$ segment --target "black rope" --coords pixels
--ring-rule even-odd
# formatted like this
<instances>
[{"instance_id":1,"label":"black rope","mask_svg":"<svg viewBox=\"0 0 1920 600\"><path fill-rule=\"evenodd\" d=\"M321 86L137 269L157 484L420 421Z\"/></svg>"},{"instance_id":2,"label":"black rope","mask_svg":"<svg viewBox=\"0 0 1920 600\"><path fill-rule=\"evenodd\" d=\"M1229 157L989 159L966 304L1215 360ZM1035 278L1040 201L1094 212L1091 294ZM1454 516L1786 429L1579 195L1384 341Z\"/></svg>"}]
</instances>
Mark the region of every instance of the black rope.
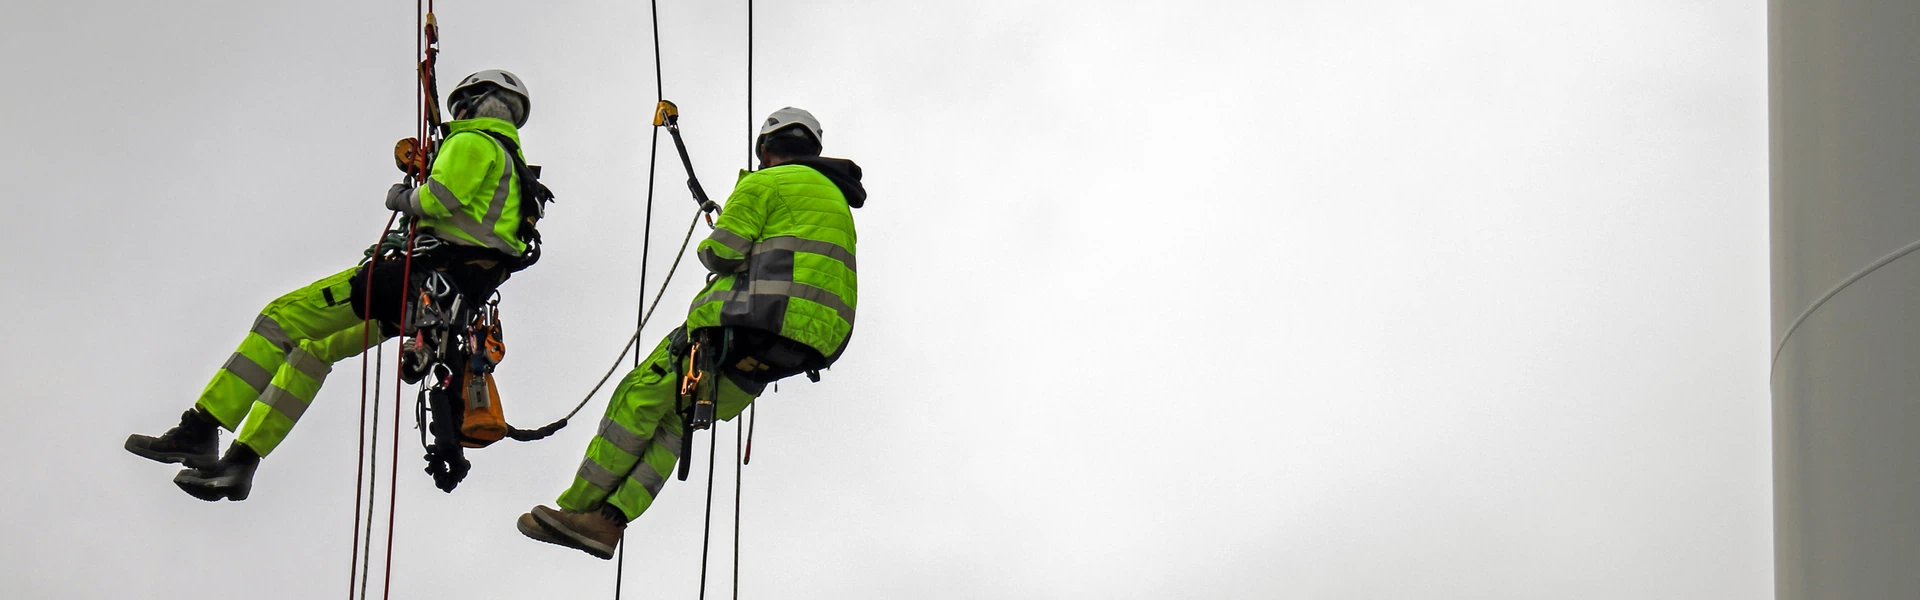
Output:
<instances>
[{"instance_id":1,"label":"black rope","mask_svg":"<svg viewBox=\"0 0 1920 600\"><path fill-rule=\"evenodd\" d=\"M717 457L717 443L710 439L710 450L705 525L703 529L703 543L699 599L704 600L708 568L708 559L710 543L712 505L715 465ZM713 391L717 395L719 386L716 382L712 387ZM687 435L691 436L693 432L689 431Z\"/></svg>"},{"instance_id":2,"label":"black rope","mask_svg":"<svg viewBox=\"0 0 1920 600\"><path fill-rule=\"evenodd\" d=\"M637 343L651 312L651 308L646 308L645 292L651 244L650 239L657 163L659 128L653 127L650 144L646 212L644 224L642 262L639 286L638 313L635 334L622 351L622 356ZM664 98L662 62L660 48L657 6L657 0L650 0L650 13L656 76L656 105ZM615 600L620 600L624 568L624 529L618 547L618 560L616 564ZM611 370L586 397L591 398L611 374ZM633 367L638 368L642 360L641 354L635 351ZM581 409L577 407L561 420L562 425ZM665 291L664 284L661 293L656 295L655 304ZM672 275L671 269L667 277L670 282ZM676 268L679 260L677 256L674 264ZM622 361L615 359L616 366Z\"/></svg>"},{"instance_id":3,"label":"black rope","mask_svg":"<svg viewBox=\"0 0 1920 600\"><path fill-rule=\"evenodd\" d=\"M649 159L648 188L643 243L642 265L640 279L636 330L645 325L645 317L643 312L645 304L645 292L647 276L647 268L650 261L650 253L651 219L653 215L654 186L657 163L657 156L659 129L654 127ZM637 353L634 358L634 367L640 366L641 357Z\"/></svg>"},{"instance_id":4,"label":"black rope","mask_svg":"<svg viewBox=\"0 0 1920 600\"><path fill-rule=\"evenodd\" d=\"M758 128L754 126L757 122L753 107L752 99L753 79L753 0L747 0L747 90L746 94L749 140L749 153L747 165L750 170L757 159L756 145Z\"/></svg>"},{"instance_id":5,"label":"black rope","mask_svg":"<svg viewBox=\"0 0 1920 600\"><path fill-rule=\"evenodd\" d=\"M657 0L652 0L650 3L652 15L654 52L656 67L656 90L663 88L663 78L661 65L657 5ZM657 99L663 99L665 96L657 94Z\"/></svg>"},{"instance_id":6,"label":"black rope","mask_svg":"<svg viewBox=\"0 0 1920 600\"><path fill-rule=\"evenodd\" d=\"M650 255L650 239L656 176L659 128L655 127L652 131L650 147L645 223L643 233L643 251L639 289L639 304L637 311L644 311L646 282ZM656 0L650 3L652 10L652 23L656 72L656 104L664 98ZM637 315L638 320L636 328L644 325L645 317L642 313ZM634 366L638 367L642 359L637 353L634 358Z\"/></svg>"},{"instance_id":7,"label":"black rope","mask_svg":"<svg viewBox=\"0 0 1920 600\"><path fill-rule=\"evenodd\" d=\"M733 599L738 600L739 596L741 518L743 478L743 467L745 463L745 446L746 432L736 426L736 476L733 553ZM747 89L746 98L749 140L749 159L747 165L750 170L754 165L757 153L753 143L757 140L756 116L753 110L752 94L753 80L753 0L747 0Z\"/></svg>"},{"instance_id":8,"label":"black rope","mask_svg":"<svg viewBox=\"0 0 1920 600\"><path fill-rule=\"evenodd\" d=\"M739 593L739 574L741 498L741 492L743 483L742 472L744 450L745 428L736 426L736 480L734 522L734 545L733 598L737 600Z\"/></svg>"}]
</instances>

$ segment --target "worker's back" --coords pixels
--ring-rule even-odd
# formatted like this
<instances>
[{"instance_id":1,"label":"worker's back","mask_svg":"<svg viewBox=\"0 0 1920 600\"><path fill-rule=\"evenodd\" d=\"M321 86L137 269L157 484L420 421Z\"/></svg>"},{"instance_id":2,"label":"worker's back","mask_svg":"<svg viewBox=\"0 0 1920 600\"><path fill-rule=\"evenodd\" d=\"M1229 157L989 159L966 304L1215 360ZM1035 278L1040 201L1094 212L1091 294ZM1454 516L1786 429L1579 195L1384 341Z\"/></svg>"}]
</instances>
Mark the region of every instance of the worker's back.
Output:
<instances>
[{"instance_id":1,"label":"worker's back","mask_svg":"<svg viewBox=\"0 0 1920 600\"><path fill-rule=\"evenodd\" d=\"M809 157L790 163L743 174L716 225L716 235L701 245L751 246L744 268L716 279L694 302L688 321L689 330L712 326L748 327L765 330L808 345L830 362L844 350L851 335L857 303L856 231L851 214L852 205L865 201L858 165L843 159Z\"/></svg>"}]
</instances>

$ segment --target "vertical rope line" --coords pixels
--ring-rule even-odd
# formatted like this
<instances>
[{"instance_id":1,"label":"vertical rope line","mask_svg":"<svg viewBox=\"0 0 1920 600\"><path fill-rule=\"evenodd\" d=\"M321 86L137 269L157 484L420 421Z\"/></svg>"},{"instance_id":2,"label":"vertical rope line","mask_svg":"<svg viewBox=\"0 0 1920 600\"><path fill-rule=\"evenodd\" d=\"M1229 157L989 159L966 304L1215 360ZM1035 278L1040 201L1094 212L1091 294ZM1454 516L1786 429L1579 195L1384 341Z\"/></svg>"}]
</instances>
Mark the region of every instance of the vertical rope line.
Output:
<instances>
[{"instance_id":1,"label":"vertical rope line","mask_svg":"<svg viewBox=\"0 0 1920 600\"><path fill-rule=\"evenodd\" d=\"M757 122L753 109L752 99L753 79L753 0L747 0L747 82L746 105L749 138L747 166L751 170L757 158L755 150L755 142L757 138L757 128L753 126Z\"/></svg>"},{"instance_id":2,"label":"vertical rope line","mask_svg":"<svg viewBox=\"0 0 1920 600\"><path fill-rule=\"evenodd\" d=\"M371 552L372 530L377 502L377 470L379 374L377 365L372 387L374 391L373 439L369 445L367 438L367 365L369 358L365 350L371 344L373 289L373 271L379 260L379 244L384 243L399 214L395 210L384 228L369 260L364 288L367 292L363 314L362 386L360 429L357 442L355 514L353 540L353 558L350 566L349 599L354 598L355 579L359 579L361 599L367 597L367 584L371 578ZM416 95L416 138L423 146L427 143L425 119L425 89L420 79L420 62L425 57L424 13L422 0L416 0L416 22L411 34L416 40L416 50L413 60ZM365 496L367 512L363 547L360 516L361 506L362 470L371 467ZM390 579L391 553L389 545L386 576ZM391 545L392 514L389 510L389 541ZM373 361L377 363L385 358L382 351ZM404 283L401 298L403 315L405 298ZM373 449L372 457L365 456L369 447ZM410 183L416 174L409 172ZM399 383L396 377L396 398Z\"/></svg>"},{"instance_id":3,"label":"vertical rope line","mask_svg":"<svg viewBox=\"0 0 1920 600\"><path fill-rule=\"evenodd\" d=\"M737 600L739 596L741 520L743 479L743 467L745 460L745 450L746 428L736 424L736 466L733 555L733 599ZM747 168L752 169L756 158L754 141L757 139L756 116L753 110L752 92L753 86L753 0L747 0L747 82L746 105L749 139Z\"/></svg>"},{"instance_id":4,"label":"vertical rope line","mask_svg":"<svg viewBox=\"0 0 1920 600\"><path fill-rule=\"evenodd\" d=\"M659 139L659 127L654 127L651 134L647 188L647 199L643 235L643 248L636 330L644 325L646 304L645 295L648 265L650 261L650 250L651 220L653 213ZM658 102L664 99L662 67L659 42L657 7L657 0L652 0L650 4L656 73L656 101L655 110L658 110ZM635 352L633 367L639 367L642 360L641 353ZM619 588L617 575L616 580L616 600Z\"/></svg>"},{"instance_id":5,"label":"vertical rope line","mask_svg":"<svg viewBox=\"0 0 1920 600\"><path fill-rule=\"evenodd\" d=\"M390 598L395 522L398 495L397 482L400 408L404 403L399 401L401 393L401 367L398 363L404 360L404 352L397 353L396 376L394 383L394 420L391 456L389 492L390 498L383 587L383 599ZM407 243L405 247L406 257L401 286L401 302L400 329L403 337L408 325L408 316L406 309L407 290L411 279L411 268L417 225L410 225ZM405 338L401 337L404 351Z\"/></svg>"},{"instance_id":6,"label":"vertical rope line","mask_svg":"<svg viewBox=\"0 0 1920 600\"><path fill-rule=\"evenodd\" d=\"M361 389L359 427L356 449L356 474L354 518L352 525L354 536L350 546L349 600L353 598L353 587L361 574L359 570L361 559L359 534L361 527L362 515L360 510L367 459L366 452L368 446L366 429L369 385L368 375L369 357L363 350L361 357ZM363 348L371 344L370 318L363 318ZM379 254L376 250L367 267L366 289L370 290L373 265L377 264ZM391 229L398 216L398 211L390 213L389 220L383 228L380 239L384 241L386 231ZM372 294L368 294L363 303L362 315L371 315ZM376 370L372 386L377 397L379 375ZM371 523L371 509L369 507L366 522ZM364 490L369 497L372 490ZM377 404L375 418L377 424Z\"/></svg>"},{"instance_id":7,"label":"vertical rope line","mask_svg":"<svg viewBox=\"0 0 1920 600\"><path fill-rule=\"evenodd\" d=\"M415 121L418 138L423 147L427 143L425 119L425 89L420 77L418 61L424 60L426 47L424 28L424 16L422 0L416 0L416 25L413 31L416 41L415 67L416 107L416 116Z\"/></svg>"},{"instance_id":8,"label":"vertical rope line","mask_svg":"<svg viewBox=\"0 0 1920 600\"><path fill-rule=\"evenodd\" d=\"M642 361L642 354L636 350L641 332L647 319L646 300L647 269L650 261L651 233L659 141L659 127L653 127L650 138L646 209L643 227L643 246L635 338L628 343L636 347L633 364L637 369ZM659 101L664 100L662 63L658 19L657 0L650 0L650 16L656 79L656 111ZM614 599L620 600L623 586L625 542L623 529L617 548L616 575Z\"/></svg>"},{"instance_id":9,"label":"vertical rope line","mask_svg":"<svg viewBox=\"0 0 1920 600\"><path fill-rule=\"evenodd\" d=\"M708 553L710 545L711 520L714 476L716 472L715 465L718 444L710 438L710 451L705 524L703 531L703 546L699 598L704 599L708 568ZM717 432L717 428L712 428L710 432ZM693 434L690 430L689 435Z\"/></svg>"},{"instance_id":10,"label":"vertical rope line","mask_svg":"<svg viewBox=\"0 0 1920 600\"><path fill-rule=\"evenodd\" d=\"M356 473L354 498L353 537L350 543L350 570L348 590L350 600L354 599L354 587L359 578L361 514L362 500L365 496L363 488L367 461L366 454L366 425L367 421L369 360L368 354L362 351L360 385L361 393L356 445ZM370 332L366 325L368 321L363 319L363 328ZM368 278L371 279L372 267L368 267ZM371 304L371 294L368 294L367 303ZM369 310L363 314L370 314Z\"/></svg>"},{"instance_id":11,"label":"vertical rope line","mask_svg":"<svg viewBox=\"0 0 1920 600\"><path fill-rule=\"evenodd\" d=\"M375 347L377 355L372 362L375 366L373 392L371 440L368 446L372 453L368 460L369 474L368 478L369 486L367 494L367 517L365 525L365 535L362 539L364 546L360 558L363 562L361 567L360 590L360 598L367 598L367 588L370 577L371 546L373 534L374 511L377 505L377 476L378 420L381 396L379 382L381 378L384 356L384 340L381 345ZM356 498L356 510L358 505Z\"/></svg>"},{"instance_id":12,"label":"vertical rope line","mask_svg":"<svg viewBox=\"0 0 1920 600\"><path fill-rule=\"evenodd\" d=\"M657 127L653 129L649 161L647 198L643 230L643 248L636 318L636 330L645 324L647 271L650 260L650 250L651 222L653 214L654 186L657 161L657 152L659 131ZM639 368L642 358L641 353L635 352L633 366Z\"/></svg>"},{"instance_id":13,"label":"vertical rope line","mask_svg":"<svg viewBox=\"0 0 1920 600\"><path fill-rule=\"evenodd\" d=\"M739 596L739 582L741 502L741 492L743 484L742 473L744 450L745 429L744 424L736 424L736 480L734 522L734 541L733 598L737 600Z\"/></svg>"},{"instance_id":14,"label":"vertical rope line","mask_svg":"<svg viewBox=\"0 0 1920 600\"><path fill-rule=\"evenodd\" d=\"M736 479L734 523L733 599L737 600L739 596L741 523L743 478L743 467L745 463L745 448L746 430L737 428L736 447ZM747 83L746 104L749 139L747 168L752 169L755 159L754 139L756 139L755 116L752 97L753 83L753 23L753 0L747 0Z\"/></svg>"},{"instance_id":15,"label":"vertical rope line","mask_svg":"<svg viewBox=\"0 0 1920 600\"><path fill-rule=\"evenodd\" d=\"M656 91L663 88L663 78L661 65L657 5L657 0L652 0L650 3L652 18L652 36L654 47L654 52L656 71ZM656 99L664 99L662 96Z\"/></svg>"},{"instance_id":16,"label":"vertical rope line","mask_svg":"<svg viewBox=\"0 0 1920 600\"><path fill-rule=\"evenodd\" d=\"M396 378L394 382L394 430L391 453L388 527L383 572L383 599L390 598L395 522L397 511L397 483L400 406L404 403L397 401L401 393L401 367L396 363ZM407 242L404 248L405 256L399 296L401 342L404 349L407 314L406 306L417 223L410 222ZM416 0L416 61L424 61L426 53L424 22L425 15L433 11L431 0ZM424 80L416 81L417 92L416 113L420 142L423 149L430 143L425 105L428 100ZM397 353L396 362L404 360L404 352ZM420 172L417 179L423 182L428 174ZM422 75L416 71L416 80Z\"/></svg>"}]
</instances>

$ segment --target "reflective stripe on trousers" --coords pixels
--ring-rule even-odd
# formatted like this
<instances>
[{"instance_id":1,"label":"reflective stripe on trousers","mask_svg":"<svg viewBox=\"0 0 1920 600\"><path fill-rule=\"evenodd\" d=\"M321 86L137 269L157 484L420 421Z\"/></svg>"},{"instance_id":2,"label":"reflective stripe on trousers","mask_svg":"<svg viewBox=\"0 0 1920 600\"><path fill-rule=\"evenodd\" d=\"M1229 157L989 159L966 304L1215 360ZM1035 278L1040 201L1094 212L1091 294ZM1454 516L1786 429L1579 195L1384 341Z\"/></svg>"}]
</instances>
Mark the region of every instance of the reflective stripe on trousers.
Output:
<instances>
[{"instance_id":1,"label":"reflective stripe on trousers","mask_svg":"<svg viewBox=\"0 0 1920 600\"><path fill-rule=\"evenodd\" d=\"M348 304L350 279L357 269L347 269L276 299L263 309L237 350L227 359L196 401L229 429L238 429L238 439L264 457L277 447L307 410L335 362L361 353L369 340L375 344L384 341L377 324L365 325Z\"/></svg>"},{"instance_id":2,"label":"reflective stripe on trousers","mask_svg":"<svg viewBox=\"0 0 1920 600\"><path fill-rule=\"evenodd\" d=\"M677 388L667 341L663 339L640 367L635 368L620 382L605 414L598 434L591 440L571 486L557 499L560 508L581 513L607 502L621 509L631 521L644 512L653 502L672 473L682 446L683 425L675 408ZM732 419L755 397L723 379L718 418ZM644 438L637 432L650 432Z\"/></svg>"}]
</instances>

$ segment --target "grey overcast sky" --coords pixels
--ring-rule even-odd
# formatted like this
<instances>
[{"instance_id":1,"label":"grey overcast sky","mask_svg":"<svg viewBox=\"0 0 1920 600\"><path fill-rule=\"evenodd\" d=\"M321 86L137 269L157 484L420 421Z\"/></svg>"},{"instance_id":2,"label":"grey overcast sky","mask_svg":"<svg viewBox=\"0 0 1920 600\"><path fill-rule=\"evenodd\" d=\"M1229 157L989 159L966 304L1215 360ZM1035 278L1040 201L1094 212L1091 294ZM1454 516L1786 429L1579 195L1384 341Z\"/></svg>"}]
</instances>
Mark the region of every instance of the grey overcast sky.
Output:
<instances>
[{"instance_id":1,"label":"grey overcast sky","mask_svg":"<svg viewBox=\"0 0 1920 600\"><path fill-rule=\"evenodd\" d=\"M745 469L741 586L743 598L1762 598L1771 595L1764 3L1729 1L1323 1L1262 2L758 2L752 107L747 106L744 2L660 2L665 97L677 101L701 179L720 196L745 164L750 119L793 104L823 119L828 153L862 163L872 200L858 213L862 282L860 328L846 357L819 384L791 381L760 401L753 463ZM359 360L343 362L298 429L262 466L247 502L202 504L169 483L174 471L123 452L124 435L170 427L272 298L352 264L384 223L392 141L413 132L413 2L11 1L0 24L6 217L0 220L0 328L9 484L0 488L0 584L8 598L340 598L347 588ZM489 67L522 74L535 96L523 146L560 196L544 225L548 256L503 288L510 352L499 376L509 418L525 427L557 418L611 363L636 313L654 74L647 3L441 0L444 80ZM521 538L512 520L568 485L606 394L553 440L473 451L474 473L451 496L430 488L412 428L402 430L394 597L595 598L611 594L614 564ZM703 446L694 478L673 484L628 534L627 592L637 599L695 595L707 463ZM663 140L650 272L656 285L694 208ZM726 458L717 500L714 598L727 593L733 475ZM698 286L698 263L688 263L663 304L669 322Z\"/></svg>"}]
</instances>

